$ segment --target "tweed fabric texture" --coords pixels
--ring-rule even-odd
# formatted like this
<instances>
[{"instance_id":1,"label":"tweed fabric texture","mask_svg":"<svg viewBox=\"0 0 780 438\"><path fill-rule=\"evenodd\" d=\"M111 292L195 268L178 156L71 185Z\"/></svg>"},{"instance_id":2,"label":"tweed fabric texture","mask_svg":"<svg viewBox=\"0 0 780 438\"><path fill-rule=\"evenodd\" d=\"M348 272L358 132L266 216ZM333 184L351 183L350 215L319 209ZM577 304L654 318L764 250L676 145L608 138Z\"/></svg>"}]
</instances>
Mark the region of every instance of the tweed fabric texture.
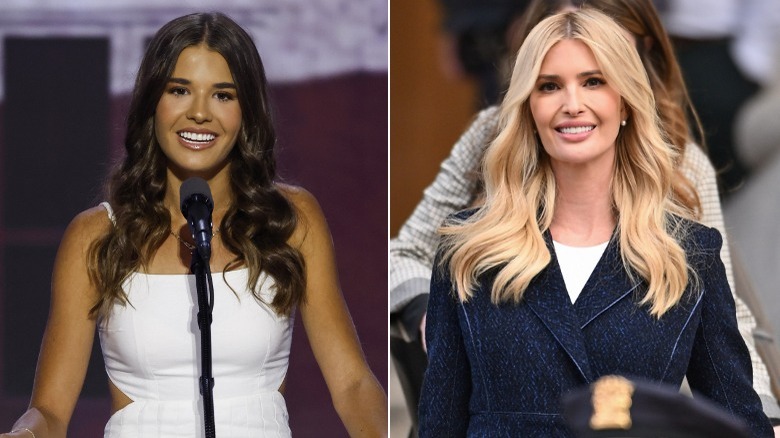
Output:
<instances>
[{"instance_id":1,"label":"tweed fabric texture","mask_svg":"<svg viewBox=\"0 0 780 438\"><path fill-rule=\"evenodd\" d=\"M533 279L520 303L496 305L490 302L490 292L495 270L479 277L479 287L469 301L461 304L454 296L446 265L434 271L429 302L426 334L429 358L420 404L420 437L499 436L571 436L562 419L560 401L564 393L590 383L605 375L615 374L678 386L686 375L692 389L746 422L755 437L773 436L771 425L762 410L761 401L752 387L750 356L737 327L734 304L719 255L722 240L718 231L685 220L690 231L682 245L699 280L698 286L689 286L680 302L659 319L652 317L646 307L637 305L646 290L646 283L629 276L622 264L618 240L613 237L577 301L572 304L568 297L549 233L544 234L553 260Z\"/></svg>"},{"instance_id":2,"label":"tweed fabric texture","mask_svg":"<svg viewBox=\"0 0 780 438\"><path fill-rule=\"evenodd\" d=\"M480 112L474 121L454 146L449 157L442 162L440 170L432 184L425 189L422 200L400 230L398 236L389 241L389 270L390 312L398 311L414 297L428 293L434 256L439 237L436 231L448 215L468 207L474 202L478 188L478 176L482 156L486 147L494 138L498 123L499 107L491 107ZM702 206L702 224L718 229L724 241L720 253L736 305L736 313L740 331L749 349L754 375L754 387L764 402L765 412L774 417L780 417L780 410L771 392L769 375L766 367L756 350L753 333L757 323L750 310L734 289L731 259L717 186L715 170L706 155L697 145L691 144L686 148L681 167L682 172L693 184L700 198Z\"/></svg>"}]
</instances>

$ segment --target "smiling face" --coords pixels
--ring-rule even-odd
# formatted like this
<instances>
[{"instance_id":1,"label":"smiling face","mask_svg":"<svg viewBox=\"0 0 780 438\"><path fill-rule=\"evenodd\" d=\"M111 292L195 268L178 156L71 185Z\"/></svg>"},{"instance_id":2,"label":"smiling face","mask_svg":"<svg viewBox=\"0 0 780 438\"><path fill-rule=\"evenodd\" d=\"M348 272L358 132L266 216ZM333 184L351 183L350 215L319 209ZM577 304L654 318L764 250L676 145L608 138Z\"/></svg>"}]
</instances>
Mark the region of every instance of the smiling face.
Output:
<instances>
[{"instance_id":1,"label":"smiling face","mask_svg":"<svg viewBox=\"0 0 780 438\"><path fill-rule=\"evenodd\" d=\"M550 156L554 171L565 166L588 167L598 166L601 170L610 172L614 161L616 137L625 114L621 97L607 82L590 48L580 40L564 39L555 44L547 53L542 63L539 76L530 97L530 107L536 129L546 152Z\"/></svg>"},{"instance_id":2,"label":"smiling face","mask_svg":"<svg viewBox=\"0 0 780 438\"><path fill-rule=\"evenodd\" d=\"M200 176L207 179L228 168L229 156L241 129L242 112L237 98L236 87L229 67L222 55L202 45L186 47L180 54L172 74L158 103L154 117L156 137L168 161L169 170L183 179L190 176Z\"/></svg>"}]
</instances>

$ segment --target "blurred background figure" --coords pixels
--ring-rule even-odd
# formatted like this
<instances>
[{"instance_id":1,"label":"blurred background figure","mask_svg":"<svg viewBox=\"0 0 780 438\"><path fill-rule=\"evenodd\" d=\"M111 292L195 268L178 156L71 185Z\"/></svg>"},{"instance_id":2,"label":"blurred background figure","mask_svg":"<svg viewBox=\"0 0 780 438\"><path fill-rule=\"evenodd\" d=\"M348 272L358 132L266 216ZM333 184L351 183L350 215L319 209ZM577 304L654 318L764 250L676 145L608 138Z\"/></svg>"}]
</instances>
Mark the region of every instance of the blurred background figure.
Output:
<instances>
[{"instance_id":1,"label":"blurred background figure","mask_svg":"<svg viewBox=\"0 0 780 438\"><path fill-rule=\"evenodd\" d=\"M434 176L433 171L446 155L462 129L476 110L498 104L503 96L511 67L514 27L530 1L496 0L443 0L436 2L390 2L391 21L398 24L391 27L391 69L391 130L392 144L408 147L391 147L391 166L393 172L391 192L392 213L390 234L395 235L400 224L408 215L422 190ZM418 399L426 360L421 338L417 336L420 319L425 311L427 299L419 298L408 305L405 312L392 315L394 332L390 339L395 370L393 383L403 385L411 399ZM416 436L416 405L400 404L401 390L397 389L392 418L402 421L390 427L394 436Z\"/></svg>"},{"instance_id":2,"label":"blurred background figure","mask_svg":"<svg viewBox=\"0 0 780 438\"><path fill-rule=\"evenodd\" d=\"M729 199L724 208L724 212L735 254L741 256L745 276L752 280L762 311L771 324L763 335L775 340L780 338L780 234L777 217L780 217L780 198L777 191L780 186L780 124L777 116L780 112L780 72L773 81L745 104L736 116L735 135L737 153L750 171L752 175L743 187Z\"/></svg>"},{"instance_id":3,"label":"blurred background figure","mask_svg":"<svg viewBox=\"0 0 780 438\"><path fill-rule=\"evenodd\" d=\"M450 77L469 77L476 83L478 91L475 107L482 108L499 103L506 87L506 79L511 66L509 60L510 53L508 49L511 45L512 25L516 17L522 14L529 2L524 0L440 0L443 12L443 26L440 47L440 59L443 72Z\"/></svg>"},{"instance_id":4,"label":"blurred background figure","mask_svg":"<svg viewBox=\"0 0 780 438\"><path fill-rule=\"evenodd\" d=\"M754 312L757 322L754 334L756 345L772 375L777 376L780 371L777 343L780 336L780 299L777 286L780 282L780 234L776 223L780 208L776 193L780 182L780 128L776 116L780 103L780 0L725 0L709 1L687 0L655 0L664 24L672 38L692 100L706 134L706 149L711 160L719 172L726 228L732 249L737 290ZM780 392L780 386L773 378L772 389L776 397Z\"/></svg>"},{"instance_id":5,"label":"blurred background figure","mask_svg":"<svg viewBox=\"0 0 780 438\"><path fill-rule=\"evenodd\" d=\"M734 141L734 126L736 114L742 105L762 87L769 83L775 70L773 60L780 44L780 0L654 0L675 48L693 104L697 111L706 134L706 149L715 167L720 173L721 193L725 200L751 176L751 170L737 153Z\"/></svg>"}]
</instances>

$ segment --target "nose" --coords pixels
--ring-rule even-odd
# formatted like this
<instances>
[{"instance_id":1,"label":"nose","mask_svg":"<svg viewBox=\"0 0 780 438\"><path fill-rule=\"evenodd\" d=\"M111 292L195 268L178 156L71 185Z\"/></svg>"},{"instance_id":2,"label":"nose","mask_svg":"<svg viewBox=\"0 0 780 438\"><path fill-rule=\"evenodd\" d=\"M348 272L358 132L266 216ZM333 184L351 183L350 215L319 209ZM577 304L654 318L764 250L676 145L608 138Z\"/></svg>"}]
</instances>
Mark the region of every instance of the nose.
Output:
<instances>
[{"instance_id":1,"label":"nose","mask_svg":"<svg viewBox=\"0 0 780 438\"><path fill-rule=\"evenodd\" d=\"M584 104L582 98L581 91L580 87L577 86L573 87L566 87L564 94L563 111L568 114L573 116L580 114L584 111Z\"/></svg>"},{"instance_id":2,"label":"nose","mask_svg":"<svg viewBox=\"0 0 780 438\"><path fill-rule=\"evenodd\" d=\"M208 98L203 95L199 96L195 95L189 108L187 113L187 117L197 123L203 123L211 120L211 112L209 106Z\"/></svg>"}]
</instances>

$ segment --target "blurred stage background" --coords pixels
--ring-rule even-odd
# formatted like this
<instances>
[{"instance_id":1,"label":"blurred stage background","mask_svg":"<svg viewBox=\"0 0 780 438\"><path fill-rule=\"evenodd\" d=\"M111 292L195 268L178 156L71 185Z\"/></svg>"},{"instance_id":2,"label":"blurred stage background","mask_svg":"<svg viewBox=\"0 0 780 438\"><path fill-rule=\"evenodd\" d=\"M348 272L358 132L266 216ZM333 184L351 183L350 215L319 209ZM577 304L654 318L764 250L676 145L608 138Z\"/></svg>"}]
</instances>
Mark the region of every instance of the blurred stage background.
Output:
<instances>
[{"instance_id":1,"label":"blurred stage background","mask_svg":"<svg viewBox=\"0 0 780 438\"><path fill-rule=\"evenodd\" d=\"M146 42L161 25L177 16L200 10L213 10L212 2L203 0L179 2L185 6L160 6L153 0L72 0L55 2L43 0L4 0L0 5L0 431L7 430L27 407L41 338L48 310L50 277L53 260L63 229L75 214L100 202L100 186L111 162L121 153L126 109L135 73ZM285 181L305 187L318 198L332 229L342 288L369 363L377 378L387 387L387 96L387 2L383 0L286 0L282 2L257 2L253 0L222 0L218 9L234 18L252 34L263 59L271 87L279 142L280 174ZM334 410L298 317L295 330L286 394L293 434L297 436L347 436ZM71 424L69 436L100 437L109 415L109 397L99 346L96 342L85 385Z\"/></svg>"}]
</instances>

